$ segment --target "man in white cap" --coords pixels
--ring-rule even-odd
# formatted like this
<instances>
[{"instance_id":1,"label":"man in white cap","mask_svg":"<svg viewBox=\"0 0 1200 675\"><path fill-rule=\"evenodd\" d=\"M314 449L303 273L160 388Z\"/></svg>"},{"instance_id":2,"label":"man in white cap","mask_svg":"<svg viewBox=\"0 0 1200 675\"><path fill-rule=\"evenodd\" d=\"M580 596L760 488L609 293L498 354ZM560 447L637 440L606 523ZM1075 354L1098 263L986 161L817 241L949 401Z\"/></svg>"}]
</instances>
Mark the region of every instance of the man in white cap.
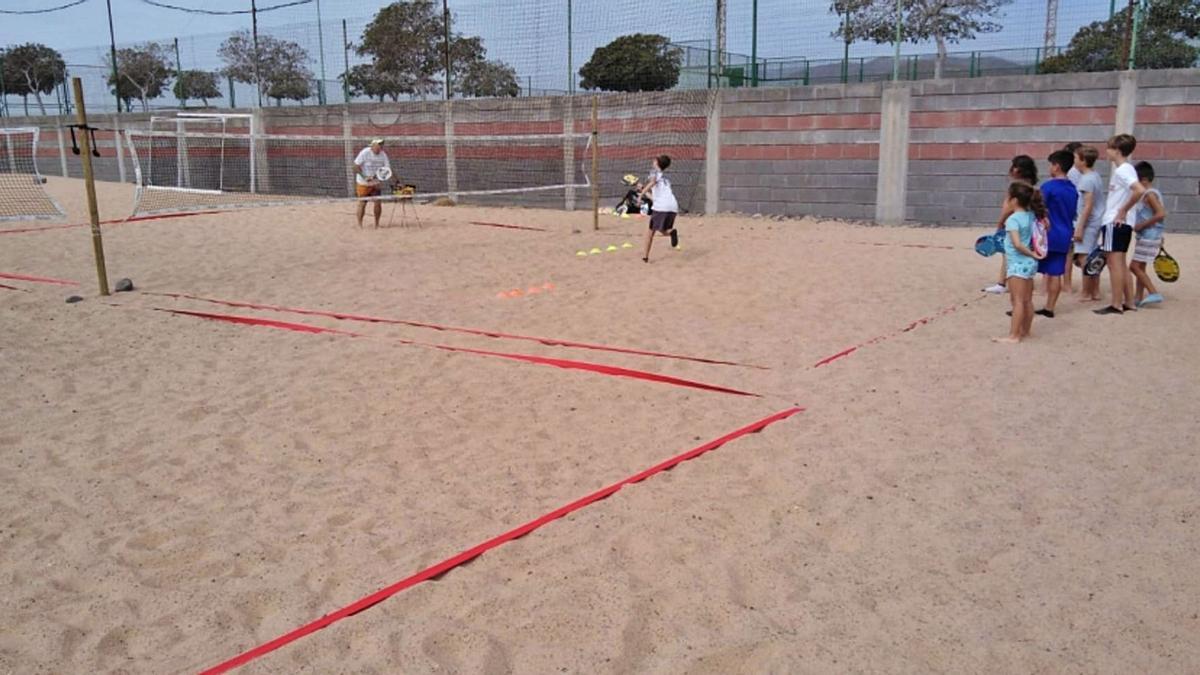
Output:
<instances>
[{"instance_id":1,"label":"man in white cap","mask_svg":"<svg viewBox=\"0 0 1200 675\"><path fill-rule=\"evenodd\" d=\"M389 181L391 170L389 158L383 150L384 140L377 138L372 140L369 146L362 149L355 159L353 168L356 182L356 195L359 199L357 211L357 226L362 228L367 201L371 201L374 206L373 212L375 228L379 227L382 210L382 205L379 199L367 199L381 195L381 186ZM381 169L385 177L380 179Z\"/></svg>"}]
</instances>

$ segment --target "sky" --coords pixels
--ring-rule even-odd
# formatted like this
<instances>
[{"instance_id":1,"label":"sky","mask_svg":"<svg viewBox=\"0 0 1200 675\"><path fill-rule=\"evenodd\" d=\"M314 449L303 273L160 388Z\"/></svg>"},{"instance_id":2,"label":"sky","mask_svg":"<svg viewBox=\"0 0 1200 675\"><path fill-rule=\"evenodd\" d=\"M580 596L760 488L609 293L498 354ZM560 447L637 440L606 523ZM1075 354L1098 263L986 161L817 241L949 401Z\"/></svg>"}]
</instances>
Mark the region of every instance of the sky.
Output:
<instances>
[{"instance_id":1,"label":"sky","mask_svg":"<svg viewBox=\"0 0 1200 675\"><path fill-rule=\"evenodd\" d=\"M448 0L459 32L482 36L490 57L503 59L537 87L566 88L567 0ZM715 0L572 0L572 66L577 70L595 48L624 33L658 32L677 40L711 40ZM183 67L217 68L216 48L225 33L249 27L249 16L207 16L151 7L140 0L112 0L117 44L179 38ZM108 42L105 0L88 0L82 5L56 13L33 16L0 16L0 46L32 41L45 43L63 52L69 64L101 64ZM759 0L759 56L840 59L842 45L830 36L839 21L829 10L829 0ZM951 51L990 50L1039 47L1043 42L1045 0L1015 0L1002 11L1002 31L951 47ZM320 0L327 79L335 79L344 66L340 21L347 18L351 43L371 15L387 2L379 0ZM319 73L316 2L307 5L260 13L260 30L303 43L313 55L313 71ZM1064 45L1079 26L1108 16L1107 0L1060 0L1058 42ZM753 0L728 0L728 46L731 51L750 54ZM250 0L165 0L171 4L214 10L247 9ZM48 8L68 0L0 0L0 8L12 10ZM853 56L889 55L891 46L854 45ZM930 53L933 45L904 45L905 53ZM282 0L258 0L260 8Z\"/></svg>"}]
</instances>

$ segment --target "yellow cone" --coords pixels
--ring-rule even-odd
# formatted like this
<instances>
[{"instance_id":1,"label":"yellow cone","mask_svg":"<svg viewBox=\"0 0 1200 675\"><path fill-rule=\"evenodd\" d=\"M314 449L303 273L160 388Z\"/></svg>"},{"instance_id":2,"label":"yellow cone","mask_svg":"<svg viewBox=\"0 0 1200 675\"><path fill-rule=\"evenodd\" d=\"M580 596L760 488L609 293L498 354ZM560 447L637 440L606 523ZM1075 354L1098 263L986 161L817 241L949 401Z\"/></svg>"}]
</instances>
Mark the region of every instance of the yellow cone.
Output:
<instances>
[{"instance_id":1,"label":"yellow cone","mask_svg":"<svg viewBox=\"0 0 1200 675\"><path fill-rule=\"evenodd\" d=\"M613 245L609 245L606 249L607 252L614 252L619 250L617 246Z\"/></svg>"},{"instance_id":2,"label":"yellow cone","mask_svg":"<svg viewBox=\"0 0 1200 675\"><path fill-rule=\"evenodd\" d=\"M633 248L633 244L630 243L630 242L626 242L622 244L621 248L626 249Z\"/></svg>"},{"instance_id":3,"label":"yellow cone","mask_svg":"<svg viewBox=\"0 0 1200 675\"><path fill-rule=\"evenodd\" d=\"M602 253L601 249L597 248L593 248L588 252L593 255Z\"/></svg>"},{"instance_id":4,"label":"yellow cone","mask_svg":"<svg viewBox=\"0 0 1200 675\"><path fill-rule=\"evenodd\" d=\"M580 257L585 257L589 254L585 251L581 250L577 251L576 255Z\"/></svg>"}]
</instances>

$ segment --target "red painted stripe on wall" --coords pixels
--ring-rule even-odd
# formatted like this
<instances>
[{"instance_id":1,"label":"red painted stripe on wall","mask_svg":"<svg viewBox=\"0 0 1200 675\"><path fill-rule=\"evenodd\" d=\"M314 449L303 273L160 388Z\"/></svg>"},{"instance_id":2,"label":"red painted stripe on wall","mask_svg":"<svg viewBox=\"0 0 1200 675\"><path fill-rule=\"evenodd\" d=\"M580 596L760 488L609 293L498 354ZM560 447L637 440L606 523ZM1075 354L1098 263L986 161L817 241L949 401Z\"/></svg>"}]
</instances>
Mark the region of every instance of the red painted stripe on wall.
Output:
<instances>
[{"instance_id":1,"label":"red painted stripe on wall","mask_svg":"<svg viewBox=\"0 0 1200 675\"><path fill-rule=\"evenodd\" d=\"M878 145L874 143L865 143L855 144L848 143L844 144L800 145L722 145L721 156L722 160L797 160L876 159L879 155Z\"/></svg>"},{"instance_id":2,"label":"red painted stripe on wall","mask_svg":"<svg viewBox=\"0 0 1200 675\"><path fill-rule=\"evenodd\" d=\"M878 130L880 125L880 115L873 113L867 114L829 114L762 116L727 117L722 119L722 131L793 130Z\"/></svg>"},{"instance_id":3,"label":"red painted stripe on wall","mask_svg":"<svg viewBox=\"0 0 1200 675\"><path fill-rule=\"evenodd\" d=\"M1115 107L1091 108L1002 109L996 110L930 111L912 113L910 119L910 128L1000 127L1074 125L1110 125L1115 123L1116 113Z\"/></svg>"},{"instance_id":4,"label":"red painted stripe on wall","mask_svg":"<svg viewBox=\"0 0 1200 675\"><path fill-rule=\"evenodd\" d=\"M562 133L563 125L562 120L554 120L550 121L511 121L489 122L455 122L454 131L456 136L511 135L536 134L555 134Z\"/></svg>"},{"instance_id":5,"label":"red painted stripe on wall","mask_svg":"<svg viewBox=\"0 0 1200 675\"><path fill-rule=\"evenodd\" d=\"M1170 105L1168 106L1139 106L1135 113L1137 124L1173 124L1177 123L1188 124L1200 123L1200 105Z\"/></svg>"},{"instance_id":6,"label":"red painted stripe on wall","mask_svg":"<svg viewBox=\"0 0 1200 675\"><path fill-rule=\"evenodd\" d=\"M909 145L909 159L920 160L1009 160L1016 155L1023 154L1030 155L1040 162L1052 152L1061 148L1063 144L1053 143L923 143ZM1078 139L1086 143L1088 139Z\"/></svg>"},{"instance_id":7,"label":"red painted stripe on wall","mask_svg":"<svg viewBox=\"0 0 1200 675\"><path fill-rule=\"evenodd\" d=\"M707 128L707 121L705 117L669 117L665 118L637 118L603 119L599 120L599 133L642 133L665 132L705 132ZM587 133L592 130L591 121L584 119L575 121L576 132Z\"/></svg>"},{"instance_id":8,"label":"red painted stripe on wall","mask_svg":"<svg viewBox=\"0 0 1200 675\"><path fill-rule=\"evenodd\" d=\"M411 123L382 125L353 125L352 134L358 139L379 137L386 139L390 137L440 135L444 133L444 124L440 122L415 122ZM340 129L336 135L341 136ZM395 119L388 115L389 119Z\"/></svg>"}]
</instances>

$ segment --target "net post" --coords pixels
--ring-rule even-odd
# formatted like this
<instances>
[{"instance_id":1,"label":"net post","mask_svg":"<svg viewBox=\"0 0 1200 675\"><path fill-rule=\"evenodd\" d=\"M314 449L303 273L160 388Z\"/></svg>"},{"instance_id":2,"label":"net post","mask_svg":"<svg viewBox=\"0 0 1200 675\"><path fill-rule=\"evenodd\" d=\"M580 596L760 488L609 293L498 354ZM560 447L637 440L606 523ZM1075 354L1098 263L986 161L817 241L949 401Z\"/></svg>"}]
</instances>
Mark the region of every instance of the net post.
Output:
<instances>
[{"instance_id":1,"label":"net post","mask_svg":"<svg viewBox=\"0 0 1200 675\"><path fill-rule=\"evenodd\" d=\"M62 124L58 124L56 128L57 143L59 152L60 164L60 171L63 178L68 177L68 165L65 144L62 129Z\"/></svg>"},{"instance_id":2,"label":"net post","mask_svg":"<svg viewBox=\"0 0 1200 675\"><path fill-rule=\"evenodd\" d=\"M598 175L599 169L599 136L598 117L599 95L593 95L592 100L591 123L592 128L591 137L591 183L593 231L599 231L599 204L600 200Z\"/></svg>"},{"instance_id":3,"label":"net post","mask_svg":"<svg viewBox=\"0 0 1200 675\"><path fill-rule=\"evenodd\" d=\"M113 125L114 133L118 140L116 144L116 154L117 158L119 182L125 183L127 179L126 175L125 158L123 145L119 141L121 134L120 119L119 115L113 114Z\"/></svg>"},{"instance_id":4,"label":"net post","mask_svg":"<svg viewBox=\"0 0 1200 675\"><path fill-rule=\"evenodd\" d=\"M96 195L93 170L91 140L87 127L87 118L81 78L73 77L72 83L76 105L76 119L79 126L81 153L93 248L100 295L109 296L109 290Z\"/></svg>"},{"instance_id":5,"label":"net post","mask_svg":"<svg viewBox=\"0 0 1200 675\"><path fill-rule=\"evenodd\" d=\"M342 117L342 128L344 163L343 171L345 172L347 192L348 197L352 197L356 196L355 185L355 174L350 168L354 161L355 157L355 150L353 146L353 126L352 119L348 102L343 106Z\"/></svg>"},{"instance_id":6,"label":"net post","mask_svg":"<svg viewBox=\"0 0 1200 675\"><path fill-rule=\"evenodd\" d=\"M448 97L444 102L444 138L447 186L449 197L457 202L459 196L458 191L457 168L455 145L455 129L453 113L453 103Z\"/></svg>"},{"instance_id":7,"label":"net post","mask_svg":"<svg viewBox=\"0 0 1200 675\"><path fill-rule=\"evenodd\" d=\"M564 210L571 211L576 209L575 173L576 169L575 158L575 142L574 135L575 127L573 111L574 96L568 96L561 98L564 102L563 115L563 142L564 164L564 184L566 184Z\"/></svg>"}]
</instances>

